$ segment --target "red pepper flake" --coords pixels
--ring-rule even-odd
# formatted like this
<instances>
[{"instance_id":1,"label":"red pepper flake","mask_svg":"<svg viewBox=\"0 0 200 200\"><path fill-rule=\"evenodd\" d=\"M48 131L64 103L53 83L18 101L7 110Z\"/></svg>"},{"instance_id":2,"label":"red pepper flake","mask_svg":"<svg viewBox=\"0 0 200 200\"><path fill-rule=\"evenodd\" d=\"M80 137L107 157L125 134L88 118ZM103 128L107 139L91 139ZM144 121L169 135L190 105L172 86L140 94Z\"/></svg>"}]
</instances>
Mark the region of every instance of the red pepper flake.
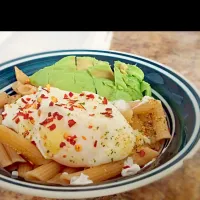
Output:
<instances>
[{"instance_id":1,"label":"red pepper flake","mask_svg":"<svg viewBox=\"0 0 200 200\"><path fill-rule=\"evenodd\" d=\"M57 106L61 107L67 105L65 104L54 104Z\"/></svg>"},{"instance_id":2,"label":"red pepper flake","mask_svg":"<svg viewBox=\"0 0 200 200\"><path fill-rule=\"evenodd\" d=\"M86 140L86 137L84 136L81 137L83 138L81 139Z\"/></svg>"},{"instance_id":3,"label":"red pepper flake","mask_svg":"<svg viewBox=\"0 0 200 200\"><path fill-rule=\"evenodd\" d=\"M112 114L112 108L107 108L105 109L107 112L111 112Z\"/></svg>"},{"instance_id":4,"label":"red pepper flake","mask_svg":"<svg viewBox=\"0 0 200 200\"><path fill-rule=\"evenodd\" d=\"M53 106L55 104L51 101L49 104L49 106Z\"/></svg>"},{"instance_id":5,"label":"red pepper flake","mask_svg":"<svg viewBox=\"0 0 200 200\"><path fill-rule=\"evenodd\" d=\"M23 131L23 136L25 137L29 135L29 131L27 129L24 133Z\"/></svg>"},{"instance_id":6,"label":"red pepper flake","mask_svg":"<svg viewBox=\"0 0 200 200\"><path fill-rule=\"evenodd\" d=\"M90 94L86 95L87 99L94 99L94 95L93 94Z\"/></svg>"},{"instance_id":7,"label":"red pepper flake","mask_svg":"<svg viewBox=\"0 0 200 200\"><path fill-rule=\"evenodd\" d=\"M48 97L43 94L40 96L42 99L48 99Z\"/></svg>"},{"instance_id":8,"label":"red pepper flake","mask_svg":"<svg viewBox=\"0 0 200 200\"><path fill-rule=\"evenodd\" d=\"M18 116L22 116L24 119L28 119L29 115L28 113L24 114L24 113L19 111L16 115L12 120L15 120Z\"/></svg>"},{"instance_id":9,"label":"red pepper flake","mask_svg":"<svg viewBox=\"0 0 200 200\"><path fill-rule=\"evenodd\" d=\"M42 89L48 93L50 92L46 89L44 88L43 88Z\"/></svg>"},{"instance_id":10,"label":"red pepper flake","mask_svg":"<svg viewBox=\"0 0 200 200\"><path fill-rule=\"evenodd\" d=\"M29 114L33 113L33 111L28 111Z\"/></svg>"},{"instance_id":11,"label":"red pepper flake","mask_svg":"<svg viewBox=\"0 0 200 200\"><path fill-rule=\"evenodd\" d=\"M97 107L98 106L94 106L93 109L96 109Z\"/></svg>"},{"instance_id":12,"label":"red pepper flake","mask_svg":"<svg viewBox=\"0 0 200 200\"><path fill-rule=\"evenodd\" d=\"M94 145L95 148L97 145L97 140L95 140Z\"/></svg>"},{"instance_id":13,"label":"red pepper flake","mask_svg":"<svg viewBox=\"0 0 200 200\"><path fill-rule=\"evenodd\" d=\"M24 114L23 118L26 119L30 118L29 117L29 113L25 113L27 114Z\"/></svg>"},{"instance_id":14,"label":"red pepper flake","mask_svg":"<svg viewBox=\"0 0 200 200\"><path fill-rule=\"evenodd\" d=\"M79 100L69 100L69 104L73 105L74 104Z\"/></svg>"},{"instance_id":15,"label":"red pepper flake","mask_svg":"<svg viewBox=\"0 0 200 200\"><path fill-rule=\"evenodd\" d=\"M63 147L67 145L63 142L60 143L60 148L62 148Z\"/></svg>"},{"instance_id":16,"label":"red pepper flake","mask_svg":"<svg viewBox=\"0 0 200 200\"><path fill-rule=\"evenodd\" d=\"M68 99L68 95L66 94L64 94L64 99Z\"/></svg>"},{"instance_id":17,"label":"red pepper flake","mask_svg":"<svg viewBox=\"0 0 200 200\"><path fill-rule=\"evenodd\" d=\"M53 118L56 118L57 116L57 120L60 120L64 117L61 115L57 112L56 112L54 113L53 114Z\"/></svg>"},{"instance_id":18,"label":"red pepper flake","mask_svg":"<svg viewBox=\"0 0 200 200\"><path fill-rule=\"evenodd\" d=\"M35 121L33 117L31 117L33 116L29 117L30 122L33 124L35 123Z\"/></svg>"},{"instance_id":19,"label":"red pepper flake","mask_svg":"<svg viewBox=\"0 0 200 200\"><path fill-rule=\"evenodd\" d=\"M111 113L107 112L102 112L104 113L99 113L106 116L104 117L113 118L113 114L112 116Z\"/></svg>"},{"instance_id":20,"label":"red pepper flake","mask_svg":"<svg viewBox=\"0 0 200 200\"><path fill-rule=\"evenodd\" d=\"M75 110L74 109L74 107L72 106L68 109L71 111Z\"/></svg>"},{"instance_id":21,"label":"red pepper flake","mask_svg":"<svg viewBox=\"0 0 200 200\"><path fill-rule=\"evenodd\" d=\"M41 116L41 110L38 110L38 116Z\"/></svg>"},{"instance_id":22,"label":"red pepper flake","mask_svg":"<svg viewBox=\"0 0 200 200\"><path fill-rule=\"evenodd\" d=\"M72 106L74 107L86 110L84 106L81 104L76 105Z\"/></svg>"},{"instance_id":23,"label":"red pepper flake","mask_svg":"<svg viewBox=\"0 0 200 200\"><path fill-rule=\"evenodd\" d=\"M103 104L107 104L108 102L108 100L104 97L102 102Z\"/></svg>"},{"instance_id":24,"label":"red pepper flake","mask_svg":"<svg viewBox=\"0 0 200 200\"><path fill-rule=\"evenodd\" d=\"M3 114L2 115L2 119L4 120L7 115L7 113Z\"/></svg>"},{"instance_id":25,"label":"red pepper flake","mask_svg":"<svg viewBox=\"0 0 200 200\"><path fill-rule=\"evenodd\" d=\"M48 127L46 127L50 129L50 131L52 131L57 127L55 126L57 125L53 124L51 125Z\"/></svg>"},{"instance_id":26,"label":"red pepper flake","mask_svg":"<svg viewBox=\"0 0 200 200\"><path fill-rule=\"evenodd\" d=\"M21 99L24 104L28 104L27 103L22 97Z\"/></svg>"},{"instance_id":27,"label":"red pepper flake","mask_svg":"<svg viewBox=\"0 0 200 200\"><path fill-rule=\"evenodd\" d=\"M66 155L63 155L63 158L66 158Z\"/></svg>"},{"instance_id":28,"label":"red pepper flake","mask_svg":"<svg viewBox=\"0 0 200 200\"><path fill-rule=\"evenodd\" d=\"M48 117L51 117L51 112L49 112L48 115Z\"/></svg>"},{"instance_id":29,"label":"red pepper flake","mask_svg":"<svg viewBox=\"0 0 200 200\"><path fill-rule=\"evenodd\" d=\"M26 98L27 101L30 101L32 99L30 98Z\"/></svg>"},{"instance_id":30,"label":"red pepper flake","mask_svg":"<svg viewBox=\"0 0 200 200\"><path fill-rule=\"evenodd\" d=\"M89 114L89 116L94 116L96 114Z\"/></svg>"},{"instance_id":31,"label":"red pepper flake","mask_svg":"<svg viewBox=\"0 0 200 200\"><path fill-rule=\"evenodd\" d=\"M36 91L34 91L33 94L36 94Z\"/></svg>"},{"instance_id":32,"label":"red pepper flake","mask_svg":"<svg viewBox=\"0 0 200 200\"><path fill-rule=\"evenodd\" d=\"M91 125L89 125L88 128L90 129L94 126Z\"/></svg>"},{"instance_id":33,"label":"red pepper flake","mask_svg":"<svg viewBox=\"0 0 200 200\"><path fill-rule=\"evenodd\" d=\"M82 93L78 96L84 96L84 93Z\"/></svg>"},{"instance_id":34,"label":"red pepper flake","mask_svg":"<svg viewBox=\"0 0 200 200\"><path fill-rule=\"evenodd\" d=\"M20 120L18 117L15 121L16 125L17 124L21 121Z\"/></svg>"},{"instance_id":35,"label":"red pepper flake","mask_svg":"<svg viewBox=\"0 0 200 200\"><path fill-rule=\"evenodd\" d=\"M53 118L48 118L46 119L42 122L39 124L44 126L51 122L53 122L54 118L52 117Z\"/></svg>"},{"instance_id":36,"label":"red pepper flake","mask_svg":"<svg viewBox=\"0 0 200 200\"><path fill-rule=\"evenodd\" d=\"M73 95L73 93L71 92L69 92L69 96L72 97Z\"/></svg>"},{"instance_id":37,"label":"red pepper flake","mask_svg":"<svg viewBox=\"0 0 200 200\"><path fill-rule=\"evenodd\" d=\"M71 129L72 126L76 124L76 122L72 119L70 120L68 120L68 125Z\"/></svg>"},{"instance_id":38,"label":"red pepper flake","mask_svg":"<svg viewBox=\"0 0 200 200\"><path fill-rule=\"evenodd\" d=\"M32 144L36 146L36 145L35 141L31 141Z\"/></svg>"},{"instance_id":39,"label":"red pepper flake","mask_svg":"<svg viewBox=\"0 0 200 200\"><path fill-rule=\"evenodd\" d=\"M122 168L125 169L130 168L131 167L127 165Z\"/></svg>"},{"instance_id":40,"label":"red pepper flake","mask_svg":"<svg viewBox=\"0 0 200 200\"><path fill-rule=\"evenodd\" d=\"M73 136L68 136L66 140L72 145L75 145L76 144L76 140L77 136L75 135Z\"/></svg>"},{"instance_id":41,"label":"red pepper flake","mask_svg":"<svg viewBox=\"0 0 200 200\"><path fill-rule=\"evenodd\" d=\"M39 109L41 105L39 102L37 105L37 109Z\"/></svg>"},{"instance_id":42,"label":"red pepper flake","mask_svg":"<svg viewBox=\"0 0 200 200\"><path fill-rule=\"evenodd\" d=\"M144 157L145 155L145 151L143 150L142 149L139 153L140 157Z\"/></svg>"}]
</instances>

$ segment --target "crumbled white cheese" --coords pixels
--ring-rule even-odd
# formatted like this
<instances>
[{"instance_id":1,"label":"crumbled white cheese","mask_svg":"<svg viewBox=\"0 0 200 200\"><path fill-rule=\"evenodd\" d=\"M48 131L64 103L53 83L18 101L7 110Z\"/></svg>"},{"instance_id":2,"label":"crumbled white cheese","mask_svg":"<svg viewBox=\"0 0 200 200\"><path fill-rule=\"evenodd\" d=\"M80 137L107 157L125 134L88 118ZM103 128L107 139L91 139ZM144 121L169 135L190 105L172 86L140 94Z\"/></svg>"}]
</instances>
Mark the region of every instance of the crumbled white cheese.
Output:
<instances>
[{"instance_id":1,"label":"crumbled white cheese","mask_svg":"<svg viewBox=\"0 0 200 200\"><path fill-rule=\"evenodd\" d=\"M12 177L13 178L18 178L18 171L12 171L12 175L11 173Z\"/></svg>"},{"instance_id":2,"label":"crumbled white cheese","mask_svg":"<svg viewBox=\"0 0 200 200\"><path fill-rule=\"evenodd\" d=\"M93 183L93 181L88 179L88 176L83 174L82 172L80 176L75 176L71 178L70 183L72 185L84 185Z\"/></svg>"},{"instance_id":3,"label":"crumbled white cheese","mask_svg":"<svg viewBox=\"0 0 200 200\"><path fill-rule=\"evenodd\" d=\"M139 165L133 163L133 159L130 157L128 157L127 160L124 161L124 167L126 167L122 169L121 174L123 177L126 176L134 175L135 174L141 170L139 169L141 169Z\"/></svg>"}]
</instances>

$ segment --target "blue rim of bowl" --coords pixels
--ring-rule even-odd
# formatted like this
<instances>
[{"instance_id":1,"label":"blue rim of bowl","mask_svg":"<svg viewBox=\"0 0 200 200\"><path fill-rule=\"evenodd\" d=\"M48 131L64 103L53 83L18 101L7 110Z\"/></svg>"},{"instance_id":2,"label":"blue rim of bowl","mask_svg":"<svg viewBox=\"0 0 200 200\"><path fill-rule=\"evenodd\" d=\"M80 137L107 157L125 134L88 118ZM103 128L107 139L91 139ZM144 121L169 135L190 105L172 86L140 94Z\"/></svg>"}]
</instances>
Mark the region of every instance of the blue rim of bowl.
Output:
<instances>
[{"instance_id":1,"label":"blue rim of bowl","mask_svg":"<svg viewBox=\"0 0 200 200\"><path fill-rule=\"evenodd\" d=\"M55 56L60 55L80 55L84 54L95 55L101 55L110 57L121 58L143 64L149 67L161 72L177 82L184 90L188 95L192 102L195 109L196 119L196 125L191 138L186 146L173 158L161 166L151 171L133 178L112 183L104 183L100 185L93 185L73 187L60 187L39 185L33 183L23 182L6 177L0 174L0 185L5 188L9 189L11 184L16 187L12 189L18 192L20 192L34 195L37 190L39 196L46 196L66 198L66 193L68 194L72 193L70 198L79 198L80 193L86 192L86 197L95 197L100 195L99 191L106 191L106 195L117 193L143 186L161 178L171 173L177 169L182 166L183 160L191 157L195 153L198 148L200 144L199 138L200 136L200 123L198 120L200 117L199 105L200 103L200 96L198 91L194 85L192 84L182 76L175 71L160 63L144 57L136 55L123 52L107 50L77 49L76 50L72 49L73 50L67 50L51 51L34 54L29 55L14 59L0 64L0 71L4 69L12 66L23 61L29 61L38 58L42 58ZM28 188L30 191L23 191L24 188ZM87 194L88 191L92 194Z\"/></svg>"}]
</instances>

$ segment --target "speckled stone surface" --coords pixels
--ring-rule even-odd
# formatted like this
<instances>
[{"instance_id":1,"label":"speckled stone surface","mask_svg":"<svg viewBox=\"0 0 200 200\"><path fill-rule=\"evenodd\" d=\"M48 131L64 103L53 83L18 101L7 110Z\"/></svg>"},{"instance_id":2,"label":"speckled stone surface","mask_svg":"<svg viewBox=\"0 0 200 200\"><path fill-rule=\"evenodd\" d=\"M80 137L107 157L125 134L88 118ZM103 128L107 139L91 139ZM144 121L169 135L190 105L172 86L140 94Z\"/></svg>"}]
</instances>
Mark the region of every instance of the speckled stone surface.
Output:
<instances>
[{"instance_id":1,"label":"speckled stone surface","mask_svg":"<svg viewBox=\"0 0 200 200\"><path fill-rule=\"evenodd\" d=\"M137 54L157 61L167 65L186 77L200 89L200 32L115 32L110 49ZM183 166L171 175L160 180L154 183L138 189L124 193L106 197L99 198L95 198L95 200L200 200L200 149L194 156L194 157L184 162ZM0 200L48 200L50 199L23 195L1 189L0 192Z\"/></svg>"}]
</instances>

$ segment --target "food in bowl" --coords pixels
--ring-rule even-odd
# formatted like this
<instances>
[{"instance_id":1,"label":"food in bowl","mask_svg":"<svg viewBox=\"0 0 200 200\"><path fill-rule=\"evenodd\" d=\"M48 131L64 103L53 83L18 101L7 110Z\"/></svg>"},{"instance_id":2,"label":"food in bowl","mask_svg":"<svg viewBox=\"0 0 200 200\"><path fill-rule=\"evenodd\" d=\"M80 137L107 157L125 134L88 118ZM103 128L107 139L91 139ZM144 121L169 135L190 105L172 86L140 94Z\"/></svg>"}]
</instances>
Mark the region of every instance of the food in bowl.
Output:
<instances>
[{"instance_id":1,"label":"food in bowl","mask_svg":"<svg viewBox=\"0 0 200 200\"><path fill-rule=\"evenodd\" d=\"M109 64L109 63L97 60L91 57L83 57L67 56L53 65L40 70L29 77L15 66L15 72L17 81L12 85L13 89L17 94L13 97L2 92L0 107L3 107L2 118L0 128L1 155L4 159L1 162L2 166L12 171L18 172L18 176L28 181L46 184L67 185L85 185L105 181L120 175L125 176L135 175L147 164L158 156L164 142L171 138L164 110L160 101L155 99L151 95L151 88L149 84L143 80L144 76L143 71L136 66L117 61L114 64L114 73Z\"/></svg>"}]
</instances>

